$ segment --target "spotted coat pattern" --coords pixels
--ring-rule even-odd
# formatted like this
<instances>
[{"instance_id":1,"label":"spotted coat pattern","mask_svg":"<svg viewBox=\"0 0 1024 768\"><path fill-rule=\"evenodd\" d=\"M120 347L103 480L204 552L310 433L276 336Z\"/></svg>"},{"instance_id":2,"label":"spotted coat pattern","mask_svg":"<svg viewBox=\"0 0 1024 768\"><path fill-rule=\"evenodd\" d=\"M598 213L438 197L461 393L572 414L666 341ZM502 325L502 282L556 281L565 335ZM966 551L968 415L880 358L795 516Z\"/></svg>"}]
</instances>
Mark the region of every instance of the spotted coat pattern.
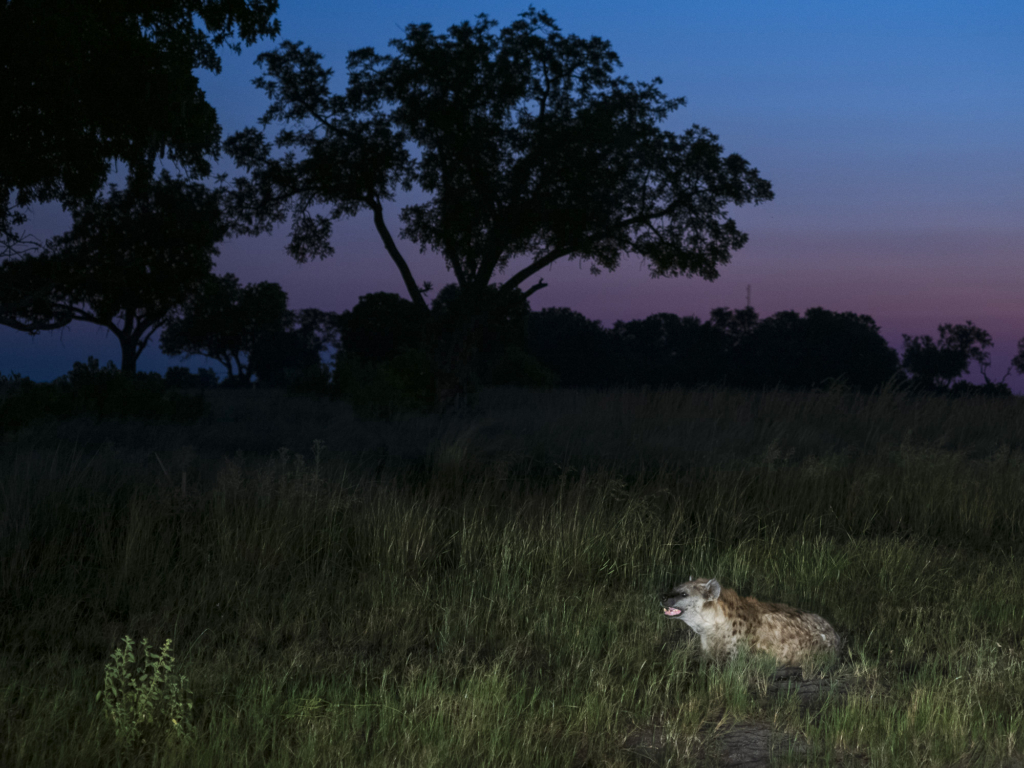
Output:
<instances>
[{"instance_id":1,"label":"spotted coat pattern","mask_svg":"<svg viewBox=\"0 0 1024 768\"><path fill-rule=\"evenodd\" d=\"M662 598L661 602L665 616L683 621L700 636L702 649L713 658L721 660L735 657L742 643L752 651L762 651L773 655L781 665L798 665L816 653L839 649L840 638L830 624L820 616L778 603L762 602L753 597L741 597L734 590L722 587L716 579L701 578L684 582Z\"/></svg>"}]
</instances>

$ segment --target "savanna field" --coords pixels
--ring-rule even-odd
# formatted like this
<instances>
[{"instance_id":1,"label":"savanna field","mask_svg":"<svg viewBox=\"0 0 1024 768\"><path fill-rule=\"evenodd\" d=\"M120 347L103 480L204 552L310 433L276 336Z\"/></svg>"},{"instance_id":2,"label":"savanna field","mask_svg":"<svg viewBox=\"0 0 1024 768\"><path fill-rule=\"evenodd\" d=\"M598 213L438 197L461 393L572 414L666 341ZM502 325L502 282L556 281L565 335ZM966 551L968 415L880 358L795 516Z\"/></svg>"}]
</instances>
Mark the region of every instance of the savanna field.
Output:
<instances>
[{"instance_id":1,"label":"savanna field","mask_svg":"<svg viewBox=\"0 0 1024 768\"><path fill-rule=\"evenodd\" d=\"M208 414L189 425L82 419L29 426L0 441L0 766L585 766L786 764L912 766L1020 766L1024 753L1024 400L857 394L840 389L814 393L685 390L601 392L486 390L468 414L400 415L388 423L357 418L347 404L261 391L207 393ZM704 659L690 629L661 615L657 595L690 576L713 576L738 592L820 613L847 641L841 656L783 679L765 658L742 658L721 667Z\"/></svg>"}]
</instances>

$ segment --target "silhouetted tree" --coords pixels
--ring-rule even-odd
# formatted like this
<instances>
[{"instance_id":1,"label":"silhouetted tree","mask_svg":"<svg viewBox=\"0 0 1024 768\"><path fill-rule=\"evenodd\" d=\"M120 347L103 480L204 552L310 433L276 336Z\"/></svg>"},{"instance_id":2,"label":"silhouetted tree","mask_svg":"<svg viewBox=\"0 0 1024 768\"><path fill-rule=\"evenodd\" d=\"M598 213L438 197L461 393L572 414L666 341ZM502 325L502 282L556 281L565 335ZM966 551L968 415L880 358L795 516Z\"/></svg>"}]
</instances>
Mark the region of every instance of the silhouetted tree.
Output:
<instances>
[{"instance_id":1,"label":"silhouetted tree","mask_svg":"<svg viewBox=\"0 0 1024 768\"><path fill-rule=\"evenodd\" d=\"M5 260L0 260L0 324L35 335L39 331L56 330L69 324L73 319L72 313L63 305L54 303L56 286L61 275L62 270L59 262L51 258L40 258L38 250L42 247L33 243L31 247L10 250L11 256Z\"/></svg>"},{"instance_id":2,"label":"silhouetted tree","mask_svg":"<svg viewBox=\"0 0 1024 768\"><path fill-rule=\"evenodd\" d=\"M749 340L760 324L759 315L753 307L747 306L738 310L721 307L712 309L707 323L713 330L717 338L724 346L723 372L720 379L713 382L743 387L760 387L761 383L756 370L756 360Z\"/></svg>"},{"instance_id":3,"label":"silhouetted tree","mask_svg":"<svg viewBox=\"0 0 1024 768\"><path fill-rule=\"evenodd\" d=\"M1024 337L1023 339L1018 340L1017 347L1018 352L1011 362L1011 368L1024 375Z\"/></svg>"},{"instance_id":4,"label":"silhouetted tree","mask_svg":"<svg viewBox=\"0 0 1024 768\"><path fill-rule=\"evenodd\" d=\"M679 135L657 126L685 101L669 98L659 90L660 80L635 83L613 73L621 64L607 41L562 34L550 16L531 8L502 31L485 14L436 35L429 24L407 26L405 37L391 42L396 53L383 56L368 48L348 54L348 90L332 95L321 55L290 41L257 58L265 74L255 82L272 100L260 124L289 123L276 139L277 154L261 131L249 127L226 140L225 149L250 175L236 182L233 206L241 232L260 233L291 217L289 253L299 261L331 255L332 220L369 210L389 256L398 268L413 303L426 310L424 294L385 223L384 204L400 189L420 189L428 199L403 208L401 236L439 253L456 278L464 304L502 317L546 283L524 284L561 258L588 260L595 271L616 269L624 252L645 258L654 276L698 275L710 280L747 239L729 215L731 206L771 200L771 186L739 155L724 156L715 134L696 126ZM459 333L436 339L442 404L461 390L492 320L465 312ZM496 272L508 277L488 293Z\"/></svg>"},{"instance_id":5,"label":"silhouetted tree","mask_svg":"<svg viewBox=\"0 0 1024 768\"><path fill-rule=\"evenodd\" d=\"M546 368L556 374L559 385L571 387L589 387L623 383L624 378L622 341L601 326L599 321L589 319L580 313L565 307L558 307L532 312L527 319L526 350Z\"/></svg>"},{"instance_id":6,"label":"silhouetted tree","mask_svg":"<svg viewBox=\"0 0 1024 768\"><path fill-rule=\"evenodd\" d=\"M339 313L312 308L307 308L294 312L295 327L314 339L320 351L325 352L333 348L336 352L342 348L341 325L341 317Z\"/></svg>"},{"instance_id":7,"label":"silhouetted tree","mask_svg":"<svg viewBox=\"0 0 1024 768\"><path fill-rule=\"evenodd\" d=\"M711 311L709 323L715 328L721 331L729 340L732 346L739 345L757 329L759 322L758 313L752 307L748 306L739 310L732 310L724 307L716 308Z\"/></svg>"},{"instance_id":8,"label":"silhouetted tree","mask_svg":"<svg viewBox=\"0 0 1024 768\"><path fill-rule=\"evenodd\" d=\"M329 369L322 362L321 355L336 336L337 314L314 309L308 309L289 313L287 326L258 337L249 358L251 372L256 375L261 386L283 387L303 384L307 381L319 379L323 387L327 387L330 377Z\"/></svg>"},{"instance_id":9,"label":"silhouetted tree","mask_svg":"<svg viewBox=\"0 0 1024 768\"><path fill-rule=\"evenodd\" d=\"M124 0L108 2L9 0L0 4L0 243L16 243L22 236L15 230L26 220L20 208L37 201L57 200L65 204L89 201L106 181L112 162L124 162L132 179L150 179L156 157L168 157L181 169L204 176L210 172L208 156L217 150L220 132L214 109L209 105L194 70L220 71L221 63L217 51L223 44L238 52L261 37L277 35L277 0L186 0L170 3L159 0Z\"/></svg>"},{"instance_id":10,"label":"silhouetted tree","mask_svg":"<svg viewBox=\"0 0 1024 768\"><path fill-rule=\"evenodd\" d=\"M449 395L454 394L463 399L481 382L490 382L494 369L499 366L506 367L511 364L510 356L530 365L512 350L525 352L526 319L530 313L528 301L523 291L488 285L479 291L469 291L456 284L449 284L440 290L431 305L431 326L434 341L440 339L444 341L435 350L436 364L444 371L457 370L467 361L471 362L468 373L450 384Z\"/></svg>"},{"instance_id":11,"label":"silhouetted tree","mask_svg":"<svg viewBox=\"0 0 1024 768\"><path fill-rule=\"evenodd\" d=\"M209 389L215 387L218 383L218 378L215 371L209 368L200 368L197 373L193 373L185 366L169 366L164 375L164 380L168 387L176 389Z\"/></svg>"},{"instance_id":12,"label":"silhouetted tree","mask_svg":"<svg viewBox=\"0 0 1024 768\"><path fill-rule=\"evenodd\" d=\"M881 336L879 327L871 317L850 312L833 312L819 307L806 310L804 317L793 311L780 312L760 322L736 352L745 356L746 385L774 387L809 388L819 387L840 380L855 388L868 391L881 387L899 373L899 357Z\"/></svg>"},{"instance_id":13,"label":"silhouetted tree","mask_svg":"<svg viewBox=\"0 0 1024 768\"><path fill-rule=\"evenodd\" d=\"M341 347L345 355L362 362L381 363L393 359L401 349L419 349L425 344L429 315L422 307L394 293L378 292L361 296L354 308L341 313L338 322L341 340Z\"/></svg>"},{"instance_id":14,"label":"silhouetted tree","mask_svg":"<svg viewBox=\"0 0 1024 768\"><path fill-rule=\"evenodd\" d=\"M990 333L968 321L964 324L944 324L939 326L939 339L936 343L930 335L916 336L903 335L904 351L902 365L913 376L912 383L920 388L928 390L947 390L955 380L968 372L971 362L977 362L988 384L987 369L990 364L990 355L986 350L993 345Z\"/></svg>"},{"instance_id":15,"label":"silhouetted tree","mask_svg":"<svg viewBox=\"0 0 1024 768\"><path fill-rule=\"evenodd\" d=\"M206 356L226 366L229 381L236 383L249 383L254 372L248 358L262 337L285 333L294 321L287 307L288 296L278 283L263 282L241 286L236 276L229 273L222 276L210 275L175 313L161 334L160 348L167 355L188 357L194 355Z\"/></svg>"},{"instance_id":16,"label":"silhouetted tree","mask_svg":"<svg viewBox=\"0 0 1024 768\"><path fill-rule=\"evenodd\" d=\"M839 379L854 387L870 391L899 375L898 357L881 336L872 318L852 313L835 313L819 308L808 309L803 318L797 312L781 312L761 322L755 310L749 307L738 310L714 308L708 321L661 312L641 320L616 323L610 333L578 313L561 307L530 314L528 348L569 386L621 384L659 386L729 385L755 388L781 386L809 389Z\"/></svg>"},{"instance_id":17,"label":"silhouetted tree","mask_svg":"<svg viewBox=\"0 0 1024 768\"><path fill-rule=\"evenodd\" d=\"M690 386L711 383L723 383L727 374L727 357L733 341L720 327L692 316L682 318L670 313L659 313L640 320L615 323L613 330L624 342L626 361L626 383L655 386L678 385Z\"/></svg>"},{"instance_id":18,"label":"silhouetted tree","mask_svg":"<svg viewBox=\"0 0 1024 768\"><path fill-rule=\"evenodd\" d=\"M74 208L74 224L68 232L49 241L43 253L8 261L0 265L0 285L41 285L46 297L14 313L29 322L38 317L70 318L106 327L118 339L121 349L121 371L134 373L138 358L153 335L209 274L225 231L216 195L199 183L184 181L163 172L158 178L120 190L112 187L106 197L98 197Z\"/></svg>"}]
</instances>

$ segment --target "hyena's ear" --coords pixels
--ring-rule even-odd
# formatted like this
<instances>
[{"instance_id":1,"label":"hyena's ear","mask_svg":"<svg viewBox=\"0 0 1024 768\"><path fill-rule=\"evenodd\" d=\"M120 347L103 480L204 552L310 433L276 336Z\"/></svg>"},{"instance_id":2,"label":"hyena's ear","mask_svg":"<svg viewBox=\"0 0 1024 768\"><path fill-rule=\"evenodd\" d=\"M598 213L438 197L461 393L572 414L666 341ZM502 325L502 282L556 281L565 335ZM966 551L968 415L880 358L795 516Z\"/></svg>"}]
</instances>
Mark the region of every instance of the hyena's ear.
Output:
<instances>
[{"instance_id":1,"label":"hyena's ear","mask_svg":"<svg viewBox=\"0 0 1024 768\"><path fill-rule=\"evenodd\" d=\"M721 586L717 579L713 578L705 584L704 589L706 600L717 600L721 592Z\"/></svg>"}]
</instances>

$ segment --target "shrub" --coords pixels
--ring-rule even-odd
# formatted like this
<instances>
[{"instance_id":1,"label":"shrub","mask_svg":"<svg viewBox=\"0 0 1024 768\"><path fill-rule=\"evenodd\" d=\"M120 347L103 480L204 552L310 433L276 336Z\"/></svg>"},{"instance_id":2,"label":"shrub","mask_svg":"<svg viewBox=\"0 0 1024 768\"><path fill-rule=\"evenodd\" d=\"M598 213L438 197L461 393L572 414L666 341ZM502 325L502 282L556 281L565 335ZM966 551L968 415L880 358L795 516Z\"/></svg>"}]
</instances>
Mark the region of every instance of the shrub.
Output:
<instances>
[{"instance_id":1,"label":"shrub","mask_svg":"<svg viewBox=\"0 0 1024 768\"><path fill-rule=\"evenodd\" d=\"M981 385L965 381L958 381L950 387L949 392L950 396L959 397L979 396L984 397L1012 397L1013 394L1008 385L1003 382L987 382Z\"/></svg>"},{"instance_id":2,"label":"shrub","mask_svg":"<svg viewBox=\"0 0 1024 768\"><path fill-rule=\"evenodd\" d=\"M170 366L164 376L164 381L169 388L176 389L207 389L215 387L218 382L218 376L212 368L200 368L197 373L193 373L185 366Z\"/></svg>"},{"instance_id":3,"label":"shrub","mask_svg":"<svg viewBox=\"0 0 1024 768\"><path fill-rule=\"evenodd\" d=\"M548 388L555 386L558 382L558 378L555 374L545 367L534 357L519 347L507 347L497 358L489 372L487 383L491 385Z\"/></svg>"},{"instance_id":4,"label":"shrub","mask_svg":"<svg viewBox=\"0 0 1024 768\"><path fill-rule=\"evenodd\" d=\"M203 394L188 395L168 390L167 384L158 373L122 373L110 362L101 368L95 358L90 357L87 363L76 362L70 372L51 383L37 383L22 377L4 378L4 394L0 404L0 432L17 430L36 420L50 418L62 419L82 415L89 415L99 418L138 418L177 421L192 421L204 412Z\"/></svg>"},{"instance_id":5,"label":"shrub","mask_svg":"<svg viewBox=\"0 0 1024 768\"><path fill-rule=\"evenodd\" d=\"M187 678L183 676L172 676L174 659L171 653L172 640L167 639L158 653L150 648L147 640L142 640L140 657L135 656L132 639L126 635L123 649L116 649L105 668L104 687L96 696L97 702L102 699L107 717L114 727L118 748L123 753L134 753L168 740L188 741L191 737L191 722L192 698Z\"/></svg>"},{"instance_id":6,"label":"shrub","mask_svg":"<svg viewBox=\"0 0 1024 768\"><path fill-rule=\"evenodd\" d=\"M390 419L401 412L431 410L436 399L435 376L433 363L428 353L422 350L404 349L386 363L368 363L349 358L341 354L337 355L333 386L336 393L343 398L349 400L357 414L371 418Z\"/></svg>"},{"instance_id":7,"label":"shrub","mask_svg":"<svg viewBox=\"0 0 1024 768\"><path fill-rule=\"evenodd\" d=\"M285 379L286 390L291 393L319 395L330 394L332 387L332 374L329 365L319 363L303 369L289 371Z\"/></svg>"},{"instance_id":8,"label":"shrub","mask_svg":"<svg viewBox=\"0 0 1024 768\"><path fill-rule=\"evenodd\" d=\"M420 348L426 341L429 316L411 301L393 293L377 292L360 296L358 303L350 310L341 313L337 323L341 337L342 346L348 358L368 363L385 363L395 358L403 348Z\"/></svg>"}]
</instances>

